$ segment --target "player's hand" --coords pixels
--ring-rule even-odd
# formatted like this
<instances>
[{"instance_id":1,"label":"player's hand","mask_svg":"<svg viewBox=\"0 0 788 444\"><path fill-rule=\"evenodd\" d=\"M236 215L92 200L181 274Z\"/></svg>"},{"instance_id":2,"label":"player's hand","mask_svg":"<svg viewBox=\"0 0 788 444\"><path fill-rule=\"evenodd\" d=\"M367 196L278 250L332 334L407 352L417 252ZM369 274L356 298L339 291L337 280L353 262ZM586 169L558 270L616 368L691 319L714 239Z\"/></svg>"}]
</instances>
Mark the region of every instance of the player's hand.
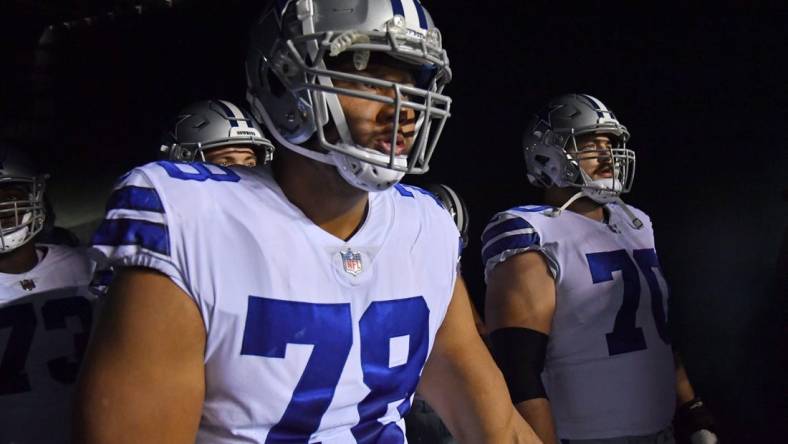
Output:
<instances>
[{"instance_id":1,"label":"player's hand","mask_svg":"<svg viewBox=\"0 0 788 444\"><path fill-rule=\"evenodd\" d=\"M712 432L706 429L702 429L695 432L690 435L690 440L691 444L718 444L719 440L717 436Z\"/></svg>"},{"instance_id":2,"label":"player's hand","mask_svg":"<svg viewBox=\"0 0 788 444\"><path fill-rule=\"evenodd\" d=\"M674 426L677 442L696 444L718 444L719 440L715 432L715 422L711 413L706 407L701 399L697 397L680 406L677 410L674 422Z\"/></svg>"}]
</instances>

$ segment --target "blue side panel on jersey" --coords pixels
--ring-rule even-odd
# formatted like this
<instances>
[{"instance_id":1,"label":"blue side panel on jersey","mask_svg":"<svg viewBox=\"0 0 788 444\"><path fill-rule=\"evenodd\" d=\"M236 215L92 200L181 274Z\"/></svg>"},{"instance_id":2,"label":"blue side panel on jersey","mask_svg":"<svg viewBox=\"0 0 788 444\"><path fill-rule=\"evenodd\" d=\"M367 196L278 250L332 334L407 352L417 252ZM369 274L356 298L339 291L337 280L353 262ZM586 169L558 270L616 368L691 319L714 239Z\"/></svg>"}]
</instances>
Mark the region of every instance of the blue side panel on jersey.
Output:
<instances>
[{"instance_id":1,"label":"blue side panel on jersey","mask_svg":"<svg viewBox=\"0 0 788 444\"><path fill-rule=\"evenodd\" d=\"M419 0L413 0L419 19L419 24L422 29L427 30L428 27L427 24L426 16L422 6Z\"/></svg>"},{"instance_id":2,"label":"blue side panel on jersey","mask_svg":"<svg viewBox=\"0 0 788 444\"><path fill-rule=\"evenodd\" d=\"M166 255L170 254L168 229L165 225L142 220L128 219L105 219L94 234L91 241L93 245L117 246L126 245L137 245L149 250Z\"/></svg>"},{"instance_id":3,"label":"blue side panel on jersey","mask_svg":"<svg viewBox=\"0 0 788 444\"><path fill-rule=\"evenodd\" d=\"M518 234L505 237L485 246L482 251L482 256L483 264L485 264L491 259L508 250L513 250L524 249L534 245L540 245L541 243L538 233L534 233L528 234Z\"/></svg>"},{"instance_id":4,"label":"blue side panel on jersey","mask_svg":"<svg viewBox=\"0 0 788 444\"><path fill-rule=\"evenodd\" d=\"M158 194L155 189L135 186L126 186L114 191L108 200L106 211L117 209L125 209L163 213L165 212Z\"/></svg>"},{"instance_id":5,"label":"blue side panel on jersey","mask_svg":"<svg viewBox=\"0 0 788 444\"><path fill-rule=\"evenodd\" d=\"M492 239L504 233L515 230L532 229L534 228L526 220L516 217L504 221L495 225L493 225L486 229L482 235L482 244L485 245Z\"/></svg>"},{"instance_id":6,"label":"blue side panel on jersey","mask_svg":"<svg viewBox=\"0 0 788 444\"><path fill-rule=\"evenodd\" d=\"M394 15L399 15L405 17L404 8L401 0L391 0L392 8Z\"/></svg>"}]
</instances>

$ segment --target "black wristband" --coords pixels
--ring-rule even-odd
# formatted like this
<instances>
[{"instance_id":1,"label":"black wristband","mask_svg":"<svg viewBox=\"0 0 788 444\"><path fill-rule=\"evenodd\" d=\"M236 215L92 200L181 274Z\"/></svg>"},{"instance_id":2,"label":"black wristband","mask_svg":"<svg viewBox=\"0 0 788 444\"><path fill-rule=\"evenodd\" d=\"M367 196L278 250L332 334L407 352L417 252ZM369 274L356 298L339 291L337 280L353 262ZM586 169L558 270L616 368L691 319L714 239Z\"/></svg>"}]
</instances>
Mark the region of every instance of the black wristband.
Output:
<instances>
[{"instance_id":1,"label":"black wristband","mask_svg":"<svg viewBox=\"0 0 788 444\"><path fill-rule=\"evenodd\" d=\"M496 330L489 335L492 346L492 354L506 381L513 404L536 398L547 398L541 378L541 373L544 367L548 335L531 329L510 327Z\"/></svg>"}]
</instances>

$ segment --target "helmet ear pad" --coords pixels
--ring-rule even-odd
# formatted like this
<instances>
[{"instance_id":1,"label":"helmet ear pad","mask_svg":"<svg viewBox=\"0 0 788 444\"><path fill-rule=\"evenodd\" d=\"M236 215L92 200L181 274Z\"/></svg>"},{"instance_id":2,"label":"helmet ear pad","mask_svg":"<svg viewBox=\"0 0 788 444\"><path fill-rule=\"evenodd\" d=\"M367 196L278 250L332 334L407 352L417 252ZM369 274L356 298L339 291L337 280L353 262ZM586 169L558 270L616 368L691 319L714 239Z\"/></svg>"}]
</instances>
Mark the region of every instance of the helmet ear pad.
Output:
<instances>
[{"instance_id":1,"label":"helmet ear pad","mask_svg":"<svg viewBox=\"0 0 788 444\"><path fill-rule=\"evenodd\" d=\"M286 47L279 45L270 59L264 56L259 56L260 68L247 75L260 75L257 83L261 90L253 93L267 97L267 106L266 111L276 124L278 131L290 140L300 144L304 142L314 135L316 130L313 112L314 105L310 94L305 89L295 93L292 87L293 83L306 83L305 74L292 59L288 53ZM258 121L264 121L258 110L251 106Z\"/></svg>"},{"instance_id":2,"label":"helmet ear pad","mask_svg":"<svg viewBox=\"0 0 788 444\"><path fill-rule=\"evenodd\" d=\"M538 186L547 187L557 186L562 187L582 184L581 169L578 162L562 149L564 137L548 131L541 140L545 142L539 142L531 146L527 146L525 150L525 158L528 165L528 178L531 183Z\"/></svg>"}]
</instances>

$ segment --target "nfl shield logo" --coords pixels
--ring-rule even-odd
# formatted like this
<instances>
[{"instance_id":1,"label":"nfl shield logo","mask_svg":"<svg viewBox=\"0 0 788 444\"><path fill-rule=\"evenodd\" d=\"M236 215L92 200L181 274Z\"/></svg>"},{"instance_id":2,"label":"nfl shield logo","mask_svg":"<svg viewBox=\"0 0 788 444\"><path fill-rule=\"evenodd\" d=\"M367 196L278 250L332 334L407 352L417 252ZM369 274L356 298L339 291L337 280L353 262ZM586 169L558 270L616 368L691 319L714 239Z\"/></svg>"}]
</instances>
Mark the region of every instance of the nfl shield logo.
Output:
<instances>
[{"instance_id":1,"label":"nfl shield logo","mask_svg":"<svg viewBox=\"0 0 788 444\"><path fill-rule=\"evenodd\" d=\"M360 252L354 251L348 247L346 251L340 251L341 256L344 270L351 275L356 276L361 273L362 269L362 260Z\"/></svg>"}]
</instances>

